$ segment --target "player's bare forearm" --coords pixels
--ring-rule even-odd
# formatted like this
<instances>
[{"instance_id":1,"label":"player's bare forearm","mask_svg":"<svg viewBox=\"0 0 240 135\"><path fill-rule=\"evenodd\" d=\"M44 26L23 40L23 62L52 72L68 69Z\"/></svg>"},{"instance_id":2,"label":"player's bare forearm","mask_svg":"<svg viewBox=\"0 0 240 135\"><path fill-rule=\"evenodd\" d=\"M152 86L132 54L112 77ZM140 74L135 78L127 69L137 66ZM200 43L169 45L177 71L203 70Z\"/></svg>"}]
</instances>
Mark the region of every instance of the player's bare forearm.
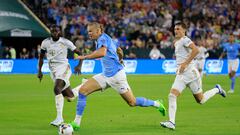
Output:
<instances>
[{"instance_id":1,"label":"player's bare forearm","mask_svg":"<svg viewBox=\"0 0 240 135\"><path fill-rule=\"evenodd\" d=\"M120 61L121 60L122 60L124 55L123 50L119 47L117 49L117 53Z\"/></svg>"},{"instance_id":2,"label":"player's bare forearm","mask_svg":"<svg viewBox=\"0 0 240 135\"><path fill-rule=\"evenodd\" d=\"M41 72L41 70L43 63L43 59L44 55L42 54L40 54L38 62L38 72Z\"/></svg>"},{"instance_id":3,"label":"player's bare forearm","mask_svg":"<svg viewBox=\"0 0 240 135\"><path fill-rule=\"evenodd\" d=\"M41 53L39 57L38 64L38 73L37 77L38 77L40 81L40 83L43 77L42 71L41 70L43 63L44 54Z\"/></svg>"},{"instance_id":4,"label":"player's bare forearm","mask_svg":"<svg viewBox=\"0 0 240 135\"><path fill-rule=\"evenodd\" d=\"M199 52L198 48L192 43L189 47L193 50L192 51L189 57L184 63L188 65L197 55Z\"/></svg>"},{"instance_id":5,"label":"player's bare forearm","mask_svg":"<svg viewBox=\"0 0 240 135\"><path fill-rule=\"evenodd\" d=\"M85 56L85 59L91 59L100 58L105 56L107 51L106 47L101 47L100 49L96 50L92 53Z\"/></svg>"},{"instance_id":6,"label":"player's bare forearm","mask_svg":"<svg viewBox=\"0 0 240 135\"><path fill-rule=\"evenodd\" d=\"M81 69L83 61L84 60L80 59L78 64L74 69L74 73L79 74L77 75L81 74Z\"/></svg>"}]
</instances>

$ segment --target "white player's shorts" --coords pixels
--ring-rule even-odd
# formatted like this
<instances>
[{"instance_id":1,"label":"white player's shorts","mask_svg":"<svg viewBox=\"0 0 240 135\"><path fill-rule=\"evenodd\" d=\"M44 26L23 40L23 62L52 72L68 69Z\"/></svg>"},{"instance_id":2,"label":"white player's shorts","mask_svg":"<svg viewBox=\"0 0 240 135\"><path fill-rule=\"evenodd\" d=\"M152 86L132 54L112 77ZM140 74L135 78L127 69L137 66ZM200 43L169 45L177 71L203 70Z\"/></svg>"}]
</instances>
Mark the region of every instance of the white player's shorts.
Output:
<instances>
[{"instance_id":1,"label":"white player's shorts","mask_svg":"<svg viewBox=\"0 0 240 135\"><path fill-rule=\"evenodd\" d=\"M51 77L54 82L57 80L55 79L60 79L64 81L65 83L65 85L63 89L61 90L63 90L69 87L70 86L70 82L69 80L71 76L72 72L69 64L60 64L62 65L55 66L51 68L50 66L50 71L51 69L50 75Z\"/></svg>"},{"instance_id":2,"label":"white player's shorts","mask_svg":"<svg viewBox=\"0 0 240 135\"><path fill-rule=\"evenodd\" d=\"M186 87L189 87L191 90L193 94L197 94L202 92L202 81L198 70L194 67L188 69L181 74L177 74L174 82L172 86L172 89L175 89L179 91L180 94Z\"/></svg>"},{"instance_id":3,"label":"white player's shorts","mask_svg":"<svg viewBox=\"0 0 240 135\"><path fill-rule=\"evenodd\" d=\"M204 70L205 60L206 59L202 59L200 60L196 59L195 61L195 65L197 69L199 69Z\"/></svg>"},{"instance_id":4,"label":"white player's shorts","mask_svg":"<svg viewBox=\"0 0 240 135\"><path fill-rule=\"evenodd\" d=\"M228 71L229 73L233 71L237 72L239 65L239 59L235 59L231 60L229 58L228 63Z\"/></svg>"},{"instance_id":5,"label":"white player's shorts","mask_svg":"<svg viewBox=\"0 0 240 135\"><path fill-rule=\"evenodd\" d=\"M104 90L108 88L108 87L112 87L114 89L120 94L122 94L128 91L129 90L131 90L129 84L128 85L126 74L124 70L121 70L113 76L111 77L107 77L105 76L101 73L94 76L93 77L98 83L101 87L103 91Z\"/></svg>"}]
</instances>

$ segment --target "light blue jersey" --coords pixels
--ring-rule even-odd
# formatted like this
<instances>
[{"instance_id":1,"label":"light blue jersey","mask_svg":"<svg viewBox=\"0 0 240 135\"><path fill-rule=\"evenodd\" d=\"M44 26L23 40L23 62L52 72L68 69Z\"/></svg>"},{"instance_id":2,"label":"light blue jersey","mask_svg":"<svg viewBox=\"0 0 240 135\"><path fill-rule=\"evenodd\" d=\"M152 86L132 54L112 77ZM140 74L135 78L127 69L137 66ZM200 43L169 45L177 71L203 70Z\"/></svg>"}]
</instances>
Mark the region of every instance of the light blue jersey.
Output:
<instances>
[{"instance_id":1,"label":"light blue jersey","mask_svg":"<svg viewBox=\"0 0 240 135\"><path fill-rule=\"evenodd\" d=\"M104 76L108 77L112 77L113 76L119 71L122 69L123 69L123 65L119 62L119 58L117 54L117 52L118 44L114 41L113 41L111 37L104 33L102 34L101 34L97 41L96 48L97 49L98 49L104 46L107 48L107 52L105 56L101 58L101 62Z\"/></svg>"},{"instance_id":2,"label":"light blue jersey","mask_svg":"<svg viewBox=\"0 0 240 135\"><path fill-rule=\"evenodd\" d=\"M229 43L224 43L223 46L224 53L225 51L227 54L227 58L230 59L237 59L238 57L239 50L240 48L240 44L236 43L231 43L233 44Z\"/></svg>"}]
</instances>

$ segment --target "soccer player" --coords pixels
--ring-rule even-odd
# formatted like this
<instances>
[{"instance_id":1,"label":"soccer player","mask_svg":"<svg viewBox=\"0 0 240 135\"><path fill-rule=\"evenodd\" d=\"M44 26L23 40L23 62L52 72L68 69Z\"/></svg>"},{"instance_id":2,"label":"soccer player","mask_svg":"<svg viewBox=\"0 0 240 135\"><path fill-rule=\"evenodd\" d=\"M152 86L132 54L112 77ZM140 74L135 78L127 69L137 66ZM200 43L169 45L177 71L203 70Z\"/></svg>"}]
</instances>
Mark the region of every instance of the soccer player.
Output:
<instances>
[{"instance_id":1,"label":"soccer player","mask_svg":"<svg viewBox=\"0 0 240 135\"><path fill-rule=\"evenodd\" d=\"M186 29L186 25L180 22L175 25L174 30L176 39L174 44L175 48L175 53L176 57L177 67L176 77L171 89L168 97L169 101L169 121L164 122L160 122L160 125L166 128L168 128L174 130L175 128L175 118L177 107L177 98L186 87L190 88L198 104L203 104L212 97L216 94L220 94L221 96L226 97L225 91L224 91L218 83L216 87L210 90L203 93L202 86L201 78L199 73L197 69L195 68L193 60L199 52L198 48L195 45L186 35L185 37Z\"/></svg>"},{"instance_id":2,"label":"soccer player","mask_svg":"<svg viewBox=\"0 0 240 135\"><path fill-rule=\"evenodd\" d=\"M50 72L51 77L54 82L55 103L56 103L57 116L55 120L50 123L51 125L58 126L64 121L63 118L62 114L64 102L64 100L63 95L69 102L71 101L78 96L78 87L72 90L71 90L69 81L71 74L71 69L69 63L68 64L67 54L68 48L76 53L80 54L80 51L76 49L76 48L72 42L62 37L60 37L60 29L58 26L54 25L50 28L51 32L51 37L48 38L42 41L41 48L41 52L39 57L38 66L38 75L37 75L41 82L43 75L41 70L43 63L43 59L46 52L48 61ZM75 68L75 72L79 74L81 70L82 61L80 60L78 64Z\"/></svg>"},{"instance_id":3,"label":"soccer player","mask_svg":"<svg viewBox=\"0 0 240 135\"><path fill-rule=\"evenodd\" d=\"M234 40L234 36L235 35L231 34L229 36L229 42L224 44L223 45L223 53L221 54L219 58L222 59L226 54L227 52L228 66L228 71L229 77L231 80L231 87L229 91L227 92L230 93L234 93L235 82L236 78L236 73L238 69L239 65L239 61L238 57L240 46L240 44L234 42L235 38Z\"/></svg>"},{"instance_id":4,"label":"soccer player","mask_svg":"<svg viewBox=\"0 0 240 135\"><path fill-rule=\"evenodd\" d=\"M203 76L203 72L206 58L209 56L209 55L206 48L204 46L203 41L199 40L197 41L197 45L199 52L198 54L195 58L195 65L199 72L201 77Z\"/></svg>"},{"instance_id":5,"label":"soccer player","mask_svg":"<svg viewBox=\"0 0 240 135\"><path fill-rule=\"evenodd\" d=\"M88 34L90 39L96 41L96 49L93 53L83 56L79 56L76 58L82 60L86 59L90 59L101 58L103 72L92 77L85 82L79 90L79 95L76 110L76 115L75 119L71 124L75 130L79 130L83 111L86 105L86 99L88 95L94 92L99 91L103 91L108 88L111 87L117 91L120 95L127 103L131 107L137 106L146 107L152 106L156 108L163 115L165 115L166 111L164 106L159 100L155 101L141 97L135 97L127 81L127 78L121 62L123 58L123 53L120 47L118 47L116 42L108 35L104 33L103 26L97 22L93 22L88 24L87 28Z\"/></svg>"}]
</instances>

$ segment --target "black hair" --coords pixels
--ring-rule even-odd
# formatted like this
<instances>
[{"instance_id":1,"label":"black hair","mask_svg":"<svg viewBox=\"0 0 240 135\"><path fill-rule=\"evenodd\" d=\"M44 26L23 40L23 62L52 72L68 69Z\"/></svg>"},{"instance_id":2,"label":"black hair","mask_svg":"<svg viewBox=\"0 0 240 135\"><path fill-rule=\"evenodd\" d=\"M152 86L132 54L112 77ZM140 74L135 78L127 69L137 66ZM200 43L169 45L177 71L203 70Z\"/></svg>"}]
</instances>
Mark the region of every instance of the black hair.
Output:
<instances>
[{"instance_id":1,"label":"black hair","mask_svg":"<svg viewBox=\"0 0 240 135\"><path fill-rule=\"evenodd\" d=\"M182 28L186 30L187 28L186 24L182 22L178 22L174 25L177 26L175 25L180 25Z\"/></svg>"}]
</instances>

